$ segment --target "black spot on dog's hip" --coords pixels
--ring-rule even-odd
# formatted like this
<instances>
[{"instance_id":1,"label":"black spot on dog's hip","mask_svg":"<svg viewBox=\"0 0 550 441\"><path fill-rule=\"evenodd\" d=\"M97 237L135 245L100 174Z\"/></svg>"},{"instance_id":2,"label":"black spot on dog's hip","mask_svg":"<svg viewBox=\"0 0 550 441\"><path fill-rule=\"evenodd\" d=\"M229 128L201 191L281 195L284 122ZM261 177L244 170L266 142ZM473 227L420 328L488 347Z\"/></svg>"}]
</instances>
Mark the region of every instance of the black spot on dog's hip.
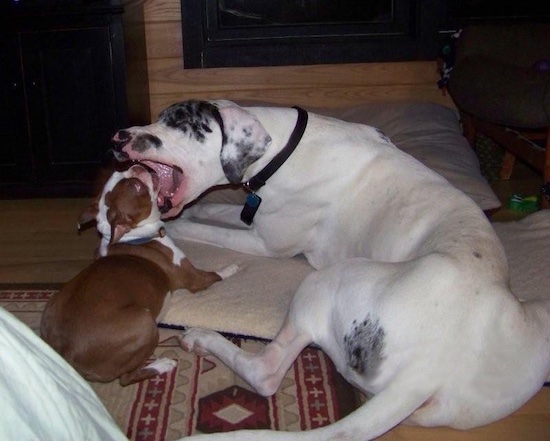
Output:
<instances>
[{"instance_id":1,"label":"black spot on dog's hip","mask_svg":"<svg viewBox=\"0 0 550 441\"><path fill-rule=\"evenodd\" d=\"M353 369L361 374L366 373L372 373L376 371L382 359L385 332L379 324L378 320L373 319L369 315L361 322L354 321L350 332L344 338L344 342L347 364Z\"/></svg>"}]
</instances>

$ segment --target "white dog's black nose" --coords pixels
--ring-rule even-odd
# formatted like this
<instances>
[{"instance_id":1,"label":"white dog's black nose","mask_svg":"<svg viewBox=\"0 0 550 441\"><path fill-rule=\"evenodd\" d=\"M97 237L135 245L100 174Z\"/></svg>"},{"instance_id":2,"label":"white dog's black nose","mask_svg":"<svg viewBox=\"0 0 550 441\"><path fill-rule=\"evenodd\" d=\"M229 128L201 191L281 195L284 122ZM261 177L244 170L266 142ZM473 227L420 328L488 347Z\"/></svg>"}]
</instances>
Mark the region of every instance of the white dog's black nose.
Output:
<instances>
[{"instance_id":1,"label":"white dog's black nose","mask_svg":"<svg viewBox=\"0 0 550 441\"><path fill-rule=\"evenodd\" d=\"M130 142L132 138L132 137L131 133L126 130L120 130L115 133L115 134L112 139L112 141L114 145L114 150L118 152L120 152L124 146Z\"/></svg>"}]
</instances>

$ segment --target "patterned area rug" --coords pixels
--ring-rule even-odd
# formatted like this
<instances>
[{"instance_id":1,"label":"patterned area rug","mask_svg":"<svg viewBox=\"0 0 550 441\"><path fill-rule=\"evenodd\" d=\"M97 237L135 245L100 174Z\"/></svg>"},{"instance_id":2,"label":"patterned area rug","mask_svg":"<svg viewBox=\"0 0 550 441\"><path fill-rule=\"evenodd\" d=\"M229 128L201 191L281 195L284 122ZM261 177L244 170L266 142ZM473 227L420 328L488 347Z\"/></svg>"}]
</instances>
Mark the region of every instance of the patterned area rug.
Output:
<instances>
[{"instance_id":1,"label":"patterned area rug","mask_svg":"<svg viewBox=\"0 0 550 441\"><path fill-rule=\"evenodd\" d=\"M90 383L114 418L130 439L138 441L170 441L194 433L207 433L249 428L266 428L291 431L305 430L326 425L340 419L359 405L362 397L339 376L330 360L319 349L311 348L304 350L285 377L276 395L267 398L257 395L252 389L214 357L201 358L183 351L172 336L175 331L161 328L161 342L153 356L170 358L177 361L177 368L171 372L146 381L123 388L116 382L104 384ZM0 306L11 312L38 333L41 314L47 301L56 291L55 287L33 287L0 290ZM233 341L249 351L260 351L265 342L234 337Z\"/></svg>"}]
</instances>

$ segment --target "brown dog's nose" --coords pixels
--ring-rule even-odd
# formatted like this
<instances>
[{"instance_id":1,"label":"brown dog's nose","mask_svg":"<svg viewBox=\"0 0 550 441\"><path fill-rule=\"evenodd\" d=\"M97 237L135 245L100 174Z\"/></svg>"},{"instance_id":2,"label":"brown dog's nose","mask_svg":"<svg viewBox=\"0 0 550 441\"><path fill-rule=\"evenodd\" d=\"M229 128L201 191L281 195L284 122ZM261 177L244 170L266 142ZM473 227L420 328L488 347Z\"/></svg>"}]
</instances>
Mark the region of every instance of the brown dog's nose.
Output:
<instances>
[{"instance_id":1,"label":"brown dog's nose","mask_svg":"<svg viewBox=\"0 0 550 441\"><path fill-rule=\"evenodd\" d=\"M120 152L125 145L129 143L132 138L131 133L126 130L120 130L115 133L115 134L112 139L113 145L114 143L114 150Z\"/></svg>"}]
</instances>

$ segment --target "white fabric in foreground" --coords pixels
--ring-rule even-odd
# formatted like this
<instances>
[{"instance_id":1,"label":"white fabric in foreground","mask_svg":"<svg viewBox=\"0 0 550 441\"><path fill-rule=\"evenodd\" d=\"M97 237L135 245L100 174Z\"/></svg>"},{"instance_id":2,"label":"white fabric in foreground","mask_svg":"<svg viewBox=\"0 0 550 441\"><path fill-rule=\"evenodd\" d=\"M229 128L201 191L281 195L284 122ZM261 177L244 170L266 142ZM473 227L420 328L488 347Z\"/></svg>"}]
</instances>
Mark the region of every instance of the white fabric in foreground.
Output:
<instances>
[{"instance_id":1,"label":"white fabric in foreground","mask_svg":"<svg viewBox=\"0 0 550 441\"><path fill-rule=\"evenodd\" d=\"M241 272L197 294L192 294L185 290L178 290L171 300L164 324L179 326L204 327L227 333L272 339L282 325L291 298L302 279L313 270L303 258L284 258L278 259L255 257L212 246L189 242L178 242L186 254L197 267L210 270L215 270L235 262L241 266ZM547 267L550 260L550 209L530 215L522 221L495 223L495 228L504 245L511 267L511 285L514 292L519 298L530 299L545 297L550 298L550 272Z\"/></svg>"},{"instance_id":2,"label":"white fabric in foreground","mask_svg":"<svg viewBox=\"0 0 550 441\"><path fill-rule=\"evenodd\" d=\"M74 441L79 440L96 441L106 441L127 440L87 382L80 377L72 367L44 342L28 327L5 309L0 308L0 401L2 405L0 413L0 440L53 441Z\"/></svg>"}]
</instances>

